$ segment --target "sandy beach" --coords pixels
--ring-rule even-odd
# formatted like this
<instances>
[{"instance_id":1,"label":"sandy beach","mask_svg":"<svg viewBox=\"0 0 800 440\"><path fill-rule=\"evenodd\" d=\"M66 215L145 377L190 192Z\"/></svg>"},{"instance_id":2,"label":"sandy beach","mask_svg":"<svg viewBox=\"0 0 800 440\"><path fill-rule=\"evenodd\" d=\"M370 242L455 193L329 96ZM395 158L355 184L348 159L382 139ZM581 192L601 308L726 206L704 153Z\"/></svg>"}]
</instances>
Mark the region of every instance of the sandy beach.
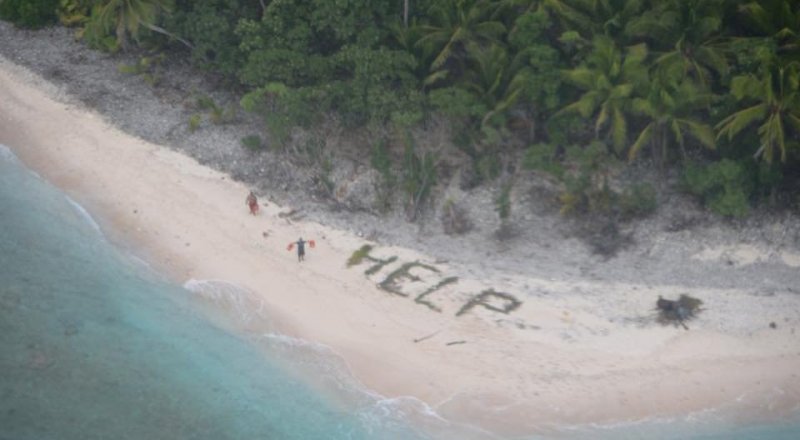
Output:
<instances>
[{"instance_id":1,"label":"sandy beach","mask_svg":"<svg viewBox=\"0 0 800 440\"><path fill-rule=\"evenodd\" d=\"M467 267L433 258L409 248L372 243L354 234L292 215L292 206L263 202L258 216L250 216L243 201L250 188L177 152L123 133L106 122L103 116L72 102L60 88L0 56L0 139L29 167L84 206L111 240L125 247L179 284L192 280L224 280L249 291L262 302L276 332L329 346L344 359L355 377L367 387L388 398L412 396L426 403L444 418L480 426L501 436L543 433L564 425L617 423L651 417L676 417L716 408L763 420L786 417L800 405L800 295L785 284L760 295L751 288L719 288L604 280L544 278L516 272L489 277ZM736 245L710 248L685 258L699 262L725 260L741 266L767 261L800 272L800 253L794 249ZM658 295L671 298L684 293L703 299L705 309L686 329L656 324L654 305ZM285 247L299 237L317 241L302 264ZM372 245L368 258L349 268L347 259L364 245Z\"/></svg>"}]
</instances>

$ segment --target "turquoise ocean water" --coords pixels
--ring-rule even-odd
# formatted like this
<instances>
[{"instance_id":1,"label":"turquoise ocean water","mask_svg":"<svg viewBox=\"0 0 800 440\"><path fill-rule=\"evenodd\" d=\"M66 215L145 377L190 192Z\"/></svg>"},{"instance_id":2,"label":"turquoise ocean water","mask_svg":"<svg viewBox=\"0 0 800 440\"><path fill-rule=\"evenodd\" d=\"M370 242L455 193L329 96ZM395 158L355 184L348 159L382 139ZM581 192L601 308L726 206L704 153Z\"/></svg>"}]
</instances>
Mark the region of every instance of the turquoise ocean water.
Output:
<instances>
[{"instance_id":1,"label":"turquoise ocean water","mask_svg":"<svg viewBox=\"0 0 800 440\"><path fill-rule=\"evenodd\" d=\"M409 439L426 438L405 417L431 418L419 402L383 399L360 388L333 354L318 346L271 333L246 335L225 330L225 313L211 314L217 302L233 321L251 319L258 309L244 303L229 284L209 281L188 283L188 289L170 284L139 260L112 246L82 208L20 164L5 146L0 145L0 439L18 440L73 439Z\"/></svg>"},{"instance_id":2,"label":"turquoise ocean water","mask_svg":"<svg viewBox=\"0 0 800 440\"><path fill-rule=\"evenodd\" d=\"M184 286L174 286L140 260L107 242L96 222L76 203L23 166L6 147L0 145L0 440L141 439L453 439L497 438L471 427L449 423L414 398L386 399L365 389L350 376L343 361L326 347L290 338L269 330L269 316L261 310L256 297L222 280L192 280ZM726 428L716 423L640 423L609 427L576 427L552 432L556 438L771 439L800 439L800 423Z\"/></svg>"}]
</instances>

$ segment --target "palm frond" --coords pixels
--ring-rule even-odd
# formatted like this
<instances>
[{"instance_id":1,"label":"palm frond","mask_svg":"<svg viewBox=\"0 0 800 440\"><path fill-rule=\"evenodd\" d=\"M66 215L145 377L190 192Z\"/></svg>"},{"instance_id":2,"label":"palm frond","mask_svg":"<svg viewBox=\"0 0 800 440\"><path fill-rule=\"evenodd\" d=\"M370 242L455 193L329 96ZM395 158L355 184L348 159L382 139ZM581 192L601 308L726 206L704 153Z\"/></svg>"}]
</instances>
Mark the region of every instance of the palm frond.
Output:
<instances>
[{"instance_id":1,"label":"palm frond","mask_svg":"<svg viewBox=\"0 0 800 440\"><path fill-rule=\"evenodd\" d=\"M445 80L450 72L446 70L439 70L431 73L423 79L423 86L430 86L441 80Z\"/></svg>"},{"instance_id":2,"label":"palm frond","mask_svg":"<svg viewBox=\"0 0 800 440\"><path fill-rule=\"evenodd\" d=\"M600 110L595 121L595 137L599 138L603 127L608 120L610 116L609 103L605 102L600 108Z\"/></svg>"},{"instance_id":3,"label":"palm frond","mask_svg":"<svg viewBox=\"0 0 800 440\"><path fill-rule=\"evenodd\" d=\"M655 109L653 105L649 100L640 98L634 98L631 103L631 108L634 113L648 116L652 118L656 118L656 113Z\"/></svg>"},{"instance_id":4,"label":"palm frond","mask_svg":"<svg viewBox=\"0 0 800 440\"><path fill-rule=\"evenodd\" d=\"M612 136L615 150L619 155L625 147L627 136L627 121L623 112L618 106L613 109Z\"/></svg>"},{"instance_id":5,"label":"palm frond","mask_svg":"<svg viewBox=\"0 0 800 440\"><path fill-rule=\"evenodd\" d=\"M621 84L612 88L609 93L609 99L618 99L630 97L634 89L632 84Z\"/></svg>"},{"instance_id":6,"label":"palm frond","mask_svg":"<svg viewBox=\"0 0 800 440\"><path fill-rule=\"evenodd\" d=\"M726 76L729 71L729 65L727 60L723 53L706 46L696 47L696 59L702 60L702 63L710 67L721 76Z\"/></svg>"},{"instance_id":7,"label":"palm frond","mask_svg":"<svg viewBox=\"0 0 800 440\"><path fill-rule=\"evenodd\" d=\"M681 148L683 148L685 144L682 127L679 120L673 120L669 125L673 135Z\"/></svg>"},{"instance_id":8,"label":"palm frond","mask_svg":"<svg viewBox=\"0 0 800 440\"><path fill-rule=\"evenodd\" d=\"M762 141L762 147L759 151L763 151L763 157L767 163L771 163L774 158L774 150L777 145L781 155L781 161L785 163L786 157L786 153L785 136L781 119L777 114L772 114L763 125L759 127L758 132Z\"/></svg>"},{"instance_id":9,"label":"palm frond","mask_svg":"<svg viewBox=\"0 0 800 440\"><path fill-rule=\"evenodd\" d=\"M754 122L763 119L766 114L767 108L767 104L760 104L741 110L723 119L715 128L718 132L716 138L718 139L727 135L728 140L732 140L733 137Z\"/></svg>"},{"instance_id":10,"label":"palm frond","mask_svg":"<svg viewBox=\"0 0 800 440\"><path fill-rule=\"evenodd\" d=\"M787 114L787 119L798 133L800 133L800 117L797 116L793 114Z\"/></svg>"},{"instance_id":11,"label":"palm frond","mask_svg":"<svg viewBox=\"0 0 800 440\"><path fill-rule=\"evenodd\" d=\"M587 92L582 95L580 99L564 107L553 115L557 116L572 112L579 113L582 117L587 118L595 112L599 101L597 92Z\"/></svg>"},{"instance_id":12,"label":"palm frond","mask_svg":"<svg viewBox=\"0 0 800 440\"><path fill-rule=\"evenodd\" d=\"M567 80L585 90L592 89L597 79L597 73L594 71L586 67L579 67L574 69L562 72Z\"/></svg>"},{"instance_id":13,"label":"palm frond","mask_svg":"<svg viewBox=\"0 0 800 440\"><path fill-rule=\"evenodd\" d=\"M764 85L761 79L752 74L735 76L731 81L731 93L739 100L746 98L756 98L762 96L764 92Z\"/></svg>"},{"instance_id":14,"label":"palm frond","mask_svg":"<svg viewBox=\"0 0 800 440\"><path fill-rule=\"evenodd\" d=\"M651 123L647 125L637 137L637 138L633 145L629 148L628 155L628 160L631 161L635 160L638 155L639 151L651 140L654 127L654 123Z\"/></svg>"},{"instance_id":15,"label":"palm frond","mask_svg":"<svg viewBox=\"0 0 800 440\"><path fill-rule=\"evenodd\" d=\"M715 137L711 125L705 124L695 121L684 119L679 120L680 125L685 125L688 129L690 135L708 149L716 149L716 144Z\"/></svg>"}]
</instances>

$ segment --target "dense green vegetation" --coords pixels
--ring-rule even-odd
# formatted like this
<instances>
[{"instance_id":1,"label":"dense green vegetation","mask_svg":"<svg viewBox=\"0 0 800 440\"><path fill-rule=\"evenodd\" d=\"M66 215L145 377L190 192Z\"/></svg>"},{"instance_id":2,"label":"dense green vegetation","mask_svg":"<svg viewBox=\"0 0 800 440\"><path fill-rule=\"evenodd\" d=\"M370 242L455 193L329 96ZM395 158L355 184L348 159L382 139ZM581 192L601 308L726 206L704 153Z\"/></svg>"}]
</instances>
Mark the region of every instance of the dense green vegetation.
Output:
<instances>
[{"instance_id":1,"label":"dense green vegetation","mask_svg":"<svg viewBox=\"0 0 800 440\"><path fill-rule=\"evenodd\" d=\"M21 26L31 28L38 28L55 23L57 20L57 11L59 4L59 0L2 0L0 3L0 18L13 22Z\"/></svg>"},{"instance_id":2,"label":"dense green vegetation","mask_svg":"<svg viewBox=\"0 0 800 440\"><path fill-rule=\"evenodd\" d=\"M623 189L611 182L629 163L644 162L660 172L679 169L685 189L703 199L711 209L724 215L743 216L750 207L768 200L800 205L797 189L800 172L800 2L791 0L387 0L61 0L58 9L63 23L81 25L88 43L107 50L126 50L134 44L168 50L184 50L199 67L224 75L232 86L245 89L242 108L262 113L271 134L285 140L291 126L312 127L323 115L336 113L342 124L375 132L377 138L363 148L383 177L381 194L396 188L407 195L410 218L414 218L436 180L437 157L412 145L408 132L444 117L453 129L453 143L472 159L476 184L497 178L510 163L546 172L563 184L562 212L605 212L621 218L644 214L654 206L652 187L633 182ZM26 27L47 23L42 7L53 1L0 0L0 15ZM510 215L510 183L504 183L496 206L501 219ZM33 22L20 4L35 5L39 14Z\"/></svg>"}]
</instances>

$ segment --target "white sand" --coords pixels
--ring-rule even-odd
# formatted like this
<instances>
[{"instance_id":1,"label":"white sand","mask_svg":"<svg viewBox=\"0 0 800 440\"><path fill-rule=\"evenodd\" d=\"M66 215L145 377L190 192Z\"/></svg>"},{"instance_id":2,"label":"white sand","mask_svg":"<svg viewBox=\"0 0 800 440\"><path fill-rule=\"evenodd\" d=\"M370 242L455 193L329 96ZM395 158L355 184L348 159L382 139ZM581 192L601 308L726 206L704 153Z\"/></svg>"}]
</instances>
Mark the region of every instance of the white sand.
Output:
<instances>
[{"instance_id":1,"label":"white sand","mask_svg":"<svg viewBox=\"0 0 800 440\"><path fill-rule=\"evenodd\" d=\"M24 163L82 204L100 223L105 233L181 283L191 279L221 279L243 286L261 297L282 333L328 345L346 360L355 376L367 386L388 397L412 395L430 404L444 417L483 425L504 435L538 432L563 424L608 423L654 416L678 416L710 408L758 409L762 416L782 416L800 404L800 295L781 292L763 298L741 291L592 283L584 280L568 283L516 276L495 280L460 279L425 297L441 313L413 300L417 295L455 271L443 264L434 264L441 274L417 266L418 281L401 281L399 289L410 296L393 295L375 286L403 263L412 261L433 262L411 250L376 246L373 256L400 258L373 275L365 275L369 262L347 269L345 262L364 240L313 222L289 222L277 215L291 208L269 205L256 218L249 215L243 201L249 188L168 149L133 138L106 124L101 116L70 104L56 89L0 57L0 142L10 147ZM654 300L659 293L672 298L683 292L703 299L707 308L686 330L652 324ZM472 297L488 288L513 295L523 303L508 315L477 306L460 316L455 315ZM734 252L712 250L696 258L720 258L726 253L739 264L748 264L767 257L742 248ZM317 241L301 265L285 246L299 236ZM796 266L796 255L773 256ZM503 298L487 298L498 308L508 304Z\"/></svg>"}]
</instances>

